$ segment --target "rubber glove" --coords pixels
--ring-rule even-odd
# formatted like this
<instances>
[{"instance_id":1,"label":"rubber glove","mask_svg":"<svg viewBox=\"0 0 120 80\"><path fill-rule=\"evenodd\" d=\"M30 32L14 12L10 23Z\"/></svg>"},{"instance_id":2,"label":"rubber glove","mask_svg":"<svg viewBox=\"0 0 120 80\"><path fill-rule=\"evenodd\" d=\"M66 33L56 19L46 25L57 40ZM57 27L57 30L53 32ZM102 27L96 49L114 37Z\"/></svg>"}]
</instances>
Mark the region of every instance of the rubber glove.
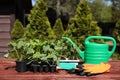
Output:
<instances>
[{"instance_id":1,"label":"rubber glove","mask_svg":"<svg viewBox=\"0 0 120 80\"><path fill-rule=\"evenodd\" d=\"M109 72L109 71L111 67L111 65L107 63L102 63L100 64L83 64L84 73L85 72L89 72L95 74L96 73L100 73Z\"/></svg>"}]
</instances>

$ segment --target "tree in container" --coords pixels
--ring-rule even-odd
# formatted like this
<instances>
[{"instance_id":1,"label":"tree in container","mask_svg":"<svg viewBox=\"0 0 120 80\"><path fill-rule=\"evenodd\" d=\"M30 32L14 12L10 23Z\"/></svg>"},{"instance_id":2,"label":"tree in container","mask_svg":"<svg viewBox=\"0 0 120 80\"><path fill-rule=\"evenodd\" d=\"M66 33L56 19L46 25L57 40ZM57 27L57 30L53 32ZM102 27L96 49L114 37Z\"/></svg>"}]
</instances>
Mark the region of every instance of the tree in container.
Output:
<instances>
[{"instance_id":1,"label":"tree in container","mask_svg":"<svg viewBox=\"0 0 120 80\"><path fill-rule=\"evenodd\" d=\"M53 30L56 35L58 39L61 39L62 35L63 35L64 31L62 24L62 22L60 18L58 18L55 23L54 28L53 26Z\"/></svg>"},{"instance_id":2,"label":"tree in container","mask_svg":"<svg viewBox=\"0 0 120 80\"><path fill-rule=\"evenodd\" d=\"M55 38L55 36L52 29L51 28L48 18L46 14L46 12L48 8L45 2L43 1L45 0L37 0L36 4L31 11L30 15L28 17L29 24L27 26L25 35L28 39L35 38L43 40L52 39L50 38Z\"/></svg>"},{"instance_id":3,"label":"tree in container","mask_svg":"<svg viewBox=\"0 0 120 80\"><path fill-rule=\"evenodd\" d=\"M15 20L13 28L11 32L11 40L17 40L23 37L25 30L24 32L24 28L21 22L17 19L18 20Z\"/></svg>"},{"instance_id":4,"label":"tree in container","mask_svg":"<svg viewBox=\"0 0 120 80\"><path fill-rule=\"evenodd\" d=\"M70 19L67 30L65 32L63 36L65 36L70 37L80 48L84 48L81 46L84 42L84 40L87 36L94 35L101 35L101 30L98 26L96 21L94 20L91 12L90 11L90 7L89 9L88 2L85 0L81 0L78 5L75 13L74 17Z\"/></svg>"}]
</instances>

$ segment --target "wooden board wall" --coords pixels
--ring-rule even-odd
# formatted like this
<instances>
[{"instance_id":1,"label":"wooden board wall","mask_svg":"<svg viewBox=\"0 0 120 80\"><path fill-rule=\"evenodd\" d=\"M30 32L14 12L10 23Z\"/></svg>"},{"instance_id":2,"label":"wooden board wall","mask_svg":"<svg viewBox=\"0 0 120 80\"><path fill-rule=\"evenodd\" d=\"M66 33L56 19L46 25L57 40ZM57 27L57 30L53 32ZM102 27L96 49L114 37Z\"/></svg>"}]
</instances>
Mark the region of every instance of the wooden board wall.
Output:
<instances>
[{"instance_id":1,"label":"wooden board wall","mask_svg":"<svg viewBox=\"0 0 120 80\"><path fill-rule=\"evenodd\" d=\"M15 19L15 16L13 15L0 15L0 57L3 57L5 51L8 50L8 44L11 38L10 33L13 26L13 23Z\"/></svg>"}]
</instances>

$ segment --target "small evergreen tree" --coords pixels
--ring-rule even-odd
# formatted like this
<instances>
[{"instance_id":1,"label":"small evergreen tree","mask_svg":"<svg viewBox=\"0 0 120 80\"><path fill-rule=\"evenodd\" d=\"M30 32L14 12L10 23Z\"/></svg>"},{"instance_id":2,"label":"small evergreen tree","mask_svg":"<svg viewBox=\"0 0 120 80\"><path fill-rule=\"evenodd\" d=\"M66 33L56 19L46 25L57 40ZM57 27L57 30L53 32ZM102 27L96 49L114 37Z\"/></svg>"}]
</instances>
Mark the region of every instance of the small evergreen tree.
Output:
<instances>
[{"instance_id":1,"label":"small evergreen tree","mask_svg":"<svg viewBox=\"0 0 120 80\"><path fill-rule=\"evenodd\" d=\"M45 2L43 1L45 0L37 0L36 4L31 11L30 15L28 17L29 24L27 26L25 36L28 38L35 38L39 39L44 40L52 38L55 38L55 36L52 29L51 28L48 18L46 14L46 12L48 8Z\"/></svg>"},{"instance_id":2,"label":"small evergreen tree","mask_svg":"<svg viewBox=\"0 0 120 80\"><path fill-rule=\"evenodd\" d=\"M54 28L53 26L53 30L56 35L58 39L61 39L62 35L63 35L64 31L62 24L62 22L60 18L58 18L55 23Z\"/></svg>"},{"instance_id":3,"label":"small evergreen tree","mask_svg":"<svg viewBox=\"0 0 120 80\"><path fill-rule=\"evenodd\" d=\"M86 0L80 0L80 2L77 7L74 17L70 19L68 26L68 29L65 31L64 36L67 36L71 38L76 44L80 46L80 45L84 43L84 39L88 36L93 35L100 35L101 33L101 29L97 26L97 22L93 20L93 18L89 8L88 4Z\"/></svg>"},{"instance_id":4,"label":"small evergreen tree","mask_svg":"<svg viewBox=\"0 0 120 80\"><path fill-rule=\"evenodd\" d=\"M120 43L120 21L119 19L116 23L115 28L113 31L113 38L114 36L119 43Z\"/></svg>"},{"instance_id":5,"label":"small evergreen tree","mask_svg":"<svg viewBox=\"0 0 120 80\"><path fill-rule=\"evenodd\" d=\"M11 40L18 40L18 39L23 37L24 33L24 28L21 22L17 19L18 20L15 20L13 28L11 32Z\"/></svg>"}]
</instances>

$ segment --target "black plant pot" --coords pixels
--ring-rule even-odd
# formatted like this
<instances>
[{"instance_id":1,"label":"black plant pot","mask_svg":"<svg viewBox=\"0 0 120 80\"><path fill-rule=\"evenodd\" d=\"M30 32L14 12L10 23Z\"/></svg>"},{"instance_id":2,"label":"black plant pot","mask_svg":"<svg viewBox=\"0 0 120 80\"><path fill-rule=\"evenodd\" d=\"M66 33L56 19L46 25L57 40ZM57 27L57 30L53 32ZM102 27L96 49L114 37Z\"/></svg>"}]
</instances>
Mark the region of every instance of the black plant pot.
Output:
<instances>
[{"instance_id":1,"label":"black plant pot","mask_svg":"<svg viewBox=\"0 0 120 80\"><path fill-rule=\"evenodd\" d=\"M43 67L43 71L45 72L49 72L49 65L42 65Z\"/></svg>"},{"instance_id":2,"label":"black plant pot","mask_svg":"<svg viewBox=\"0 0 120 80\"><path fill-rule=\"evenodd\" d=\"M27 70L27 65L26 61L16 61L16 71L19 72L26 72Z\"/></svg>"},{"instance_id":3,"label":"black plant pot","mask_svg":"<svg viewBox=\"0 0 120 80\"><path fill-rule=\"evenodd\" d=\"M51 65L49 66L50 68L50 72L56 72L56 65Z\"/></svg>"},{"instance_id":4,"label":"black plant pot","mask_svg":"<svg viewBox=\"0 0 120 80\"><path fill-rule=\"evenodd\" d=\"M31 68L33 72L38 72L39 70L39 65L37 64L31 64Z\"/></svg>"},{"instance_id":5,"label":"black plant pot","mask_svg":"<svg viewBox=\"0 0 120 80\"><path fill-rule=\"evenodd\" d=\"M40 64L38 68L39 72L43 72L43 66L41 65Z\"/></svg>"}]
</instances>

